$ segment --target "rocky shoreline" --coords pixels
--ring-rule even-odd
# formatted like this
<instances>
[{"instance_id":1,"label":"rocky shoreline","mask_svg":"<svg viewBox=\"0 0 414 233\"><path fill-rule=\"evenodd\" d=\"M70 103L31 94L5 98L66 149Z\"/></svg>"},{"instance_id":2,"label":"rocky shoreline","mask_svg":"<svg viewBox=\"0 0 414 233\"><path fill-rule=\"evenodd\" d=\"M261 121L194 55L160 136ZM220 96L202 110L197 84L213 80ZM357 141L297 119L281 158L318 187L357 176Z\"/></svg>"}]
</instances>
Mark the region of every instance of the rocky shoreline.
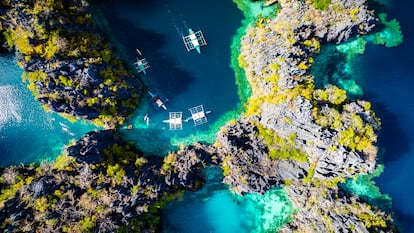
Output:
<instances>
[{"instance_id":1,"label":"rocky shoreline","mask_svg":"<svg viewBox=\"0 0 414 233\"><path fill-rule=\"evenodd\" d=\"M136 107L140 98L143 86L116 54L106 37L94 22L88 10L89 3L83 0L59 1L17 1L5 1L0 5L1 25L0 29L5 39L5 46L16 50L19 64L25 72L24 77L35 98L44 104L46 110L50 110L60 113L69 118L73 117L91 120L97 125L107 128L112 128L123 123Z\"/></svg>"},{"instance_id":2,"label":"rocky shoreline","mask_svg":"<svg viewBox=\"0 0 414 233\"><path fill-rule=\"evenodd\" d=\"M314 87L314 78L309 71L323 43L341 43L352 37L364 35L370 32L377 22L373 12L369 10L365 0L331 0L327 6L318 5L317 1L281 0L269 7L280 7L280 11L273 17L257 17L256 22L249 27L241 41L239 64L244 70L252 90L245 113L240 119L230 122L221 129L214 145L193 144L163 158L143 155L121 139L116 130L91 132L68 148L54 163L45 163L38 166L8 167L1 171L0 226L5 232L31 231L52 232L108 232L127 230L142 232L159 232L159 211L165 202L179 195L184 190L193 190L203 186L202 170L208 166L222 166L224 181L237 194L256 193L262 194L278 186L285 189L295 209L290 222L281 227L280 232L397 232L391 215L340 189L337 184L353 177L373 172L376 165L376 133L380 128L380 122L366 101L348 99L345 91L331 85L319 90ZM139 98L141 84L129 75L111 52L109 58L101 54L83 54L75 59L70 55L33 51L22 49L25 44L47 46L53 36L39 40L37 24L30 20L46 21L52 19L50 11L41 13L39 18L29 15L36 9L41 12L47 7L35 1L26 1L23 5L15 1L0 5L10 20L12 15L20 20L2 21L2 30L13 39L13 44L20 53L19 60L26 71L29 82L38 98L53 110L92 120L109 128L121 124ZM69 1L75 4L74 11L87 19L87 2ZM89 22L84 25L56 23L50 27L73 29L78 25L81 32L90 27ZM106 44L85 43L98 51L107 49ZM19 42L14 35L23 32L34 32ZM107 76L103 73L109 66L120 72ZM78 106L81 101L86 101L85 106Z\"/></svg>"},{"instance_id":3,"label":"rocky shoreline","mask_svg":"<svg viewBox=\"0 0 414 233\"><path fill-rule=\"evenodd\" d=\"M0 215L1 229L6 232L111 232L124 230L136 232L158 232L160 209L169 201L180 196L184 190L193 190L202 186L204 179L201 174L201 170L207 165L201 161L212 161L207 152L202 152L202 147L196 145L179 152L168 155L166 158L145 156L136 151L127 143L120 138L115 129L89 133L66 150L66 155L62 155L53 163L43 163L37 167L26 166L5 168L2 172L0 187L2 191L0 206Z\"/></svg>"},{"instance_id":4,"label":"rocky shoreline","mask_svg":"<svg viewBox=\"0 0 414 233\"><path fill-rule=\"evenodd\" d=\"M243 38L239 62L246 72L247 78L252 88L252 94L246 108L246 115L239 120L225 126L217 136L218 154L223 162L224 180L234 191L240 194L254 192L263 193L275 187L283 186L288 193L297 212L293 214L293 220L281 228L281 232L399 232L392 224L392 216L366 203L354 196L346 195L338 187L338 183L361 174L371 173L375 168L377 150L375 133L379 130L380 124L368 102L360 100L355 101L347 99L346 92L334 86L328 86L324 89L314 89L314 78L309 71L322 43L341 43L349 38L367 34L374 27L377 21L372 11L367 8L366 1L334 0L324 10L316 9L316 3L291 0L280 0L281 9L276 17L258 18L255 25L249 28Z\"/></svg>"}]
</instances>

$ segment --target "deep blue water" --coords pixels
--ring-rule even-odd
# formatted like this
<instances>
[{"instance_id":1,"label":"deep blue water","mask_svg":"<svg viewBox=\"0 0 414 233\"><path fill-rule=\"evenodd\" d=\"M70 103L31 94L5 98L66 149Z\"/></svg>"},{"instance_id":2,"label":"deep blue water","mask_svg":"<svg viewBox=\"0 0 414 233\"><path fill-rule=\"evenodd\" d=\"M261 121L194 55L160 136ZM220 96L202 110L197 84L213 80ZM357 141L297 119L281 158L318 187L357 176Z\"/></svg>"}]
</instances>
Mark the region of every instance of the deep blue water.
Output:
<instances>
[{"instance_id":1,"label":"deep blue water","mask_svg":"<svg viewBox=\"0 0 414 233\"><path fill-rule=\"evenodd\" d=\"M79 122L74 124L54 113L46 113L35 99L22 81L21 75L22 71L15 63L14 56L7 56L1 55L0 58L0 156L0 166L5 166L10 164L14 164L36 162L46 159L52 159L61 153L61 148L72 140L80 138L83 134L94 129L89 125Z\"/></svg>"},{"instance_id":2,"label":"deep blue water","mask_svg":"<svg viewBox=\"0 0 414 233\"><path fill-rule=\"evenodd\" d=\"M414 29L412 24L414 17L412 10L414 7L414 2L409 0L403 0L399 1L390 1L386 7L390 18L395 18L400 21L404 38L403 44L395 48L388 48L368 44L365 55L361 57L361 66L362 78L360 82L364 90L365 94L364 98L373 102L373 108L382 121L382 128L379 135L379 146L386 152L382 158L385 165L385 171L376 181L382 192L390 194L393 200L393 204L405 229L404 232L414 232L414 182L412 177L414 169L414 79L413 67L414 42Z\"/></svg>"},{"instance_id":3,"label":"deep blue water","mask_svg":"<svg viewBox=\"0 0 414 233\"><path fill-rule=\"evenodd\" d=\"M139 48L150 63L151 68L147 72L145 79L151 91L159 91L169 98L168 107L170 111L182 111L187 117L189 107L201 104L213 112L209 117L209 124L199 128L186 124L182 132L170 132L161 120L168 118L168 111L153 111L143 106L130 122L136 128L125 132L129 138L136 141L141 146L151 148L163 147L173 137L183 137L199 132L203 133L226 112L237 107L239 103L233 72L229 67L231 39L240 25L241 13L230 0L220 0L197 2L187 0L177 1L160 0L155 2L149 1L123 1L105 6L110 10L109 23L116 39L123 47L126 55L133 63L136 55L135 49ZM368 45L365 55L361 56L361 71L362 77L359 81L365 92L364 98L373 102L373 107L382 121L382 129L379 136L379 146L385 150L383 159L386 171L376 180L382 191L391 195L396 210L406 232L414 232L414 205L412 199L414 195L414 184L411 177L414 164L414 102L414 76L411 69L414 51L414 34L412 24L414 17L412 13L414 2L403 0L396 3L391 2L386 6L390 16L398 19L401 23L404 36L404 44L396 48ZM61 153L61 147L73 139L77 139L94 128L79 123L73 124L55 114L45 113L21 81L21 71L14 63L13 56L0 56L0 166L12 163L31 162L53 157ZM196 198L192 197L167 209L165 225L178 232L247 232L251 224L251 213L234 201L222 186L217 192L213 190ZM209 45L201 48L202 54L186 51L180 36L189 27L202 29ZM151 117L150 126L146 127L142 122L143 114L148 112Z\"/></svg>"},{"instance_id":4,"label":"deep blue water","mask_svg":"<svg viewBox=\"0 0 414 233\"><path fill-rule=\"evenodd\" d=\"M129 123L135 128L125 133L127 138L136 141L142 150L159 154L172 138L182 138L210 131L212 126L226 112L237 108L240 102L237 94L234 73L230 66L230 47L233 35L241 24L242 14L231 0L193 1L187 0L175 1L171 0L149 1L129 1L125 0L110 4L103 4L100 9L105 9L105 14L115 39L131 63L135 62L137 47L149 62L150 66L144 79L152 92L160 92L169 99L167 103L168 111L147 109L145 105L136 112L135 116ZM183 112L184 118L190 116L188 109L201 104L212 112L208 117L208 124L197 127L193 126L192 122L184 123L182 131L168 131L168 124L162 123L162 121L168 119L168 112ZM201 55L194 50L187 52L181 37L188 32L188 28L198 29L202 30L208 45L201 47ZM149 126L143 124L143 116L148 112L151 119Z\"/></svg>"}]
</instances>

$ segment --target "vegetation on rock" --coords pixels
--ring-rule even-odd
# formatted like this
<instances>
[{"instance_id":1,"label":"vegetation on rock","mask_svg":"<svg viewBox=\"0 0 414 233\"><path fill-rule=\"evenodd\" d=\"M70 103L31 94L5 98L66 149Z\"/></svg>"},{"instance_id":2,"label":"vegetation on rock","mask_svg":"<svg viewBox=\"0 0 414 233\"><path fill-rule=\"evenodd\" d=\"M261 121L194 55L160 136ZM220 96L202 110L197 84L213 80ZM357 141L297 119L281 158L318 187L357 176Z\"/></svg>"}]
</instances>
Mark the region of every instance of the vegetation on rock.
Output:
<instances>
[{"instance_id":1,"label":"vegetation on rock","mask_svg":"<svg viewBox=\"0 0 414 233\"><path fill-rule=\"evenodd\" d=\"M115 53L108 41L91 19L91 15L87 13L88 3L82 0L74 0L70 1L54 0L46 1L34 0L23 3L19 3L15 1L10 1L5 4L6 17L2 20L2 34L6 36L8 45L17 49L19 63L25 71L23 79L28 82L28 86L36 98L50 109L65 115L89 119L99 126L112 127L123 123L125 119L136 107L142 86L139 80L133 76Z\"/></svg>"},{"instance_id":2,"label":"vegetation on rock","mask_svg":"<svg viewBox=\"0 0 414 233\"><path fill-rule=\"evenodd\" d=\"M11 166L1 171L0 188L0 230L10 232L132 232L159 232L159 212L166 202L181 196L184 189L193 189L199 187L203 182L201 174L201 168L206 165L200 161L188 167L182 159L172 165L176 171L164 172L167 165L160 157L146 157L137 152L127 143L121 140L115 131L103 131L90 133L67 149L67 153L58 157L55 163L43 163L37 166ZM196 154L188 151L187 155L194 161Z\"/></svg>"}]
</instances>

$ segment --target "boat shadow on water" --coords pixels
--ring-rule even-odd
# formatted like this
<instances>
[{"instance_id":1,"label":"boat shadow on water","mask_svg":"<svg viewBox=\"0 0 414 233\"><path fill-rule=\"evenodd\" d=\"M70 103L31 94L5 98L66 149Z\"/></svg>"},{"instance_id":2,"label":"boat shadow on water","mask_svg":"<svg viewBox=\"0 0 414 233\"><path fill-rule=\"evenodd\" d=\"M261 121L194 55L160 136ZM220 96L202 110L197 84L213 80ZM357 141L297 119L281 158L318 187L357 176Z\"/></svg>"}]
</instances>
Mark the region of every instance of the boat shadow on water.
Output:
<instances>
[{"instance_id":1,"label":"boat shadow on water","mask_svg":"<svg viewBox=\"0 0 414 233\"><path fill-rule=\"evenodd\" d=\"M117 42L121 44L122 50L126 51L126 54L132 66L136 59L136 51L137 47L144 54L151 66L146 72L146 76L145 80L150 89L159 90L171 99L175 96L178 96L186 91L188 87L195 78L188 72L179 67L180 61L178 57L173 57L162 50L166 44L166 36L162 34L149 30L137 27L135 22L122 18L115 14L110 14L110 8L104 8L104 13L109 20L108 21ZM121 27L116 25L124 25Z\"/></svg>"}]
</instances>

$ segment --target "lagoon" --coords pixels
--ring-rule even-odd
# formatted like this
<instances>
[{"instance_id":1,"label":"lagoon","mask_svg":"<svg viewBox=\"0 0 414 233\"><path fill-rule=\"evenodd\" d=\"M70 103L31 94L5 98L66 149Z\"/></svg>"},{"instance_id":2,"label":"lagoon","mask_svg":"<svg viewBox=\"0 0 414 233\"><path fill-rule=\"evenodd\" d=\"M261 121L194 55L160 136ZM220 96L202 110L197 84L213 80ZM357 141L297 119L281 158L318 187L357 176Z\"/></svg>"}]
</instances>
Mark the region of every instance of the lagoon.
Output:
<instances>
[{"instance_id":1,"label":"lagoon","mask_svg":"<svg viewBox=\"0 0 414 233\"><path fill-rule=\"evenodd\" d=\"M241 24L242 14L233 2L216 0L203 2L162 0L154 2L150 1L131 1L125 0L114 3L98 5L103 12L118 48L130 63L134 63L138 55L136 49L148 60L150 67L142 78L147 83L149 91L161 93L170 100L167 103L168 111L150 109L147 103L143 103L129 122L133 129L124 132L125 137L136 142L138 147L145 152L160 155L164 155L177 147L166 147L165 144L189 144L196 141L212 142L219 127L230 119L222 119L225 113L239 108L240 102L237 92L234 73L230 66L230 49L232 38ZM207 111L213 111L208 116L208 123L204 125L195 127L191 121L183 124L183 131L169 131L169 126L161 121L168 119L168 112L182 112L184 119L190 116L189 108L196 106L202 104ZM202 30L208 45L201 47L201 55L194 50L188 52L184 45L182 36L187 34L189 28ZM150 122L148 126L142 121L146 113L150 116Z\"/></svg>"}]
</instances>

